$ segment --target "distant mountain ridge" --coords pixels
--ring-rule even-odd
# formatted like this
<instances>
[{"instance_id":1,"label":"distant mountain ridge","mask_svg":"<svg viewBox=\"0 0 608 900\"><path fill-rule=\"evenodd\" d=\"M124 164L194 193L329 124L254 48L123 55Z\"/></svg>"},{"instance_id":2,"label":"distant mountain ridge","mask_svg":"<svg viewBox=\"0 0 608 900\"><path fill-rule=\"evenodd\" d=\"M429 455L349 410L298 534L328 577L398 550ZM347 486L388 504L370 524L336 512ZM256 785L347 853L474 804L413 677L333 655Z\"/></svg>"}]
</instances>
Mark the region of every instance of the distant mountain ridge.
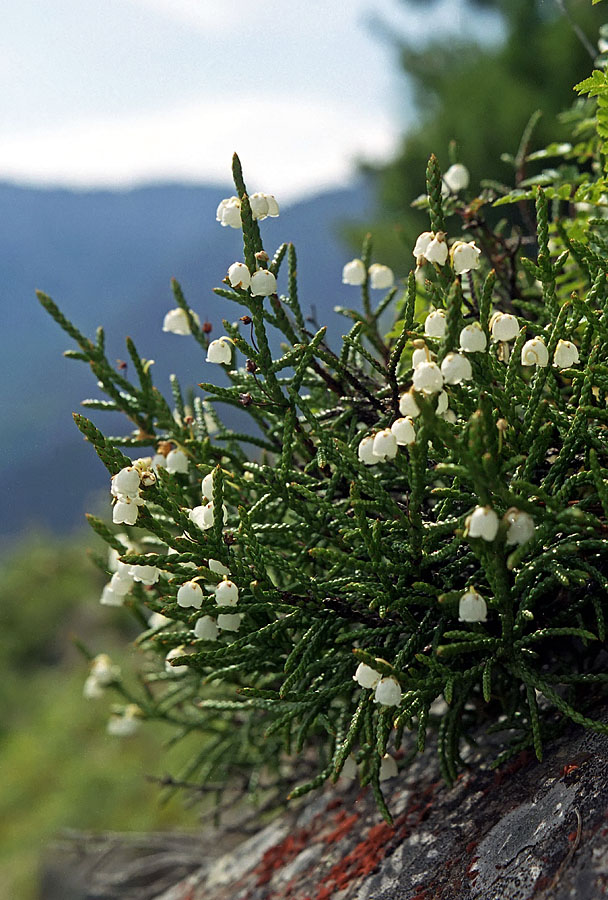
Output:
<instances>
[{"instance_id":1,"label":"distant mountain ridge","mask_svg":"<svg viewBox=\"0 0 608 900\"><path fill-rule=\"evenodd\" d=\"M48 293L83 332L90 335L103 323L111 353L117 358L125 358L124 336L132 336L142 356L155 359L154 374L156 386L167 393L169 374L175 371L187 386L207 377L201 352L192 340L161 333L163 315L173 304L169 278L177 277L193 310L212 323L215 336L222 333L222 318L236 319L237 306L212 294L232 261L242 258L241 234L214 221L218 201L232 192L230 188L178 185L143 186L126 191L79 191L40 189L0 184L0 306L1 312L0 347L3 363L3 387L0 397L1 445L0 471L5 486L0 534L15 534L32 522L64 531L80 523L90 495L107 484L106 476L90 447L84 446L69 415L85 397L98 396L94 378L83 364L60 357L71 342L38 306L34 292L37 287ZM371 218L370 190L362 183L350 188L328 192L282 209L280 218L262 222L264 242L270 254L283 241L293 241L297 249L300 298L305 311L314 306L319 319L335 338L345 331L346 323L332 312L334 304L357 302L352 289L341 285L340 271L350 252L339 237L338 224ZM124 422L97 414L91 416L106 430L124 430Z\"/></svg>"}]
</instances>

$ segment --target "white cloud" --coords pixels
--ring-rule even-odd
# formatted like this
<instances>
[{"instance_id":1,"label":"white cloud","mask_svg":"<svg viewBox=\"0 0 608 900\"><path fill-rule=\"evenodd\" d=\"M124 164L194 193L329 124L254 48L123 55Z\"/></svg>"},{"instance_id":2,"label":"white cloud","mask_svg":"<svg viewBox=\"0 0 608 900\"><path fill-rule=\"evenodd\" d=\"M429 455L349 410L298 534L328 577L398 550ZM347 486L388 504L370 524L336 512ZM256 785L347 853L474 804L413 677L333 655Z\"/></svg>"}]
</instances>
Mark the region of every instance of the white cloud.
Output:
<instances>
[{"instance_id":1,"label":"white cloud","mask_svg":"<svg viewBox=\"0 0 608 900\"><path fill-rule=\"evenodd\" d=\"M394 122L381 112L364 113L306 98L282 97L267 98L262 109L253 95L231 99L204 99L188 106L123 118L101 118L41 131L7 137L0 145L0 177L35 183L60 184L79 187L128 185L153 180L181 180L223 183L230 181L230 162L233 151L239 152L250 188L273 192L286 201L316 190L344 183L355 172L354 158L386 159L395 148L397 133Z\"/></svg>"}]
</instances>

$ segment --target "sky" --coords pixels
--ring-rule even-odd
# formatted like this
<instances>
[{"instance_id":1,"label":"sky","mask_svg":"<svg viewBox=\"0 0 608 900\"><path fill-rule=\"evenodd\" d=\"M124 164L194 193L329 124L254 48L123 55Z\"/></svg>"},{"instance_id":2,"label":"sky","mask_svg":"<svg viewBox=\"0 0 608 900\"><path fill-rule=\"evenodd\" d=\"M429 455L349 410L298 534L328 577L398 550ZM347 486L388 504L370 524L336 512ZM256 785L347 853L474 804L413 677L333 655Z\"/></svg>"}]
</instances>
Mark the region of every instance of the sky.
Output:
<instances>
[{"instance_id":1,"label":"sky","mask_svg":"<svg viewBox=\"0 0 608 900\"><path fill-rule=\"evenodd\" d=\"M376 23L385 22L416 44L445 31L491 34L495 25L490 18L466 13L464 0L440 0L431 11L426 3L410 7L397 0L186 0L3 0L0 16L0 181L75 187L124 187L152 181L228 183L232 151L239 152L250 185L290 200L350 181L356 173L356 159L388 159L412 114L406 87L396 65L396 51Z\"/></svg>"}]
</instances>

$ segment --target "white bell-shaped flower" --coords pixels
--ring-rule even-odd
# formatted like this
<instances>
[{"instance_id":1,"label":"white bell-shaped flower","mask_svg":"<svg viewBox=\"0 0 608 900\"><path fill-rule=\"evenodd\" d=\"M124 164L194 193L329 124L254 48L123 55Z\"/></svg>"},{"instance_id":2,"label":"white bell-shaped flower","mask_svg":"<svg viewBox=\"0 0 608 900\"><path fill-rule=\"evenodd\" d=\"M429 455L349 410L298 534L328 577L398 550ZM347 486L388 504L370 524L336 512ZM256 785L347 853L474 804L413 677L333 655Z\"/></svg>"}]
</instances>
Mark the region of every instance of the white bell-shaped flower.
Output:
<instances>
[{"instance_id":1,"label":"white bell-shaped flower","mask_svg":"<svg viewBox=\"0 0 608 900\"><path fill-rule=\"evenodd\" d=\"M398 681L392 676L381 678L375 689L375 702L387 706L397 706L401 703L402 695L402 691Z\"/></svg>"},{"instance_id":2,"label":"white bell-shaped flower","mask_svg":"<svg viewBox=\"0 0 608 900\"><path fill-rule=\"evenodd\" d=\"M415 367L413 374L413 384L414 390L427 394L439 393L442 390L444 382L444 378L440 369L435 362L427 361Z\"/></svg>"},{"instance_id":3,"label":"white bell-shaped flower","mask_svg":"<svg viewBox=\"0 0 608 900\"><path fill-rule=\"evenodd\" d=\"M422 364L433 360L436 354L432 354L426 344L421 345L423 346L416 346L412 354L412 368L415 369Z\"/></svg>"},{"instance_id":4,"label":"white bell-shaped flower","mask_svg":"<svg viewBox=\"0 0 608 900\"><path fill-rule=\"evenodd\" d=\"M148 586L155 584L159 579L160 575L160 571L156 566L148 565L133 565L130 569L130 576L136 581Z\"/></svg>"},{"instance_id":5,"label":"white bell-shaped flower","mask_svg":"<svg viewBox=\"0 0 608 900\"><path fill-rule=\"evenodd\" d=\"M130 577L124 578L117 572L112 575L109 585L111 589L117 596L123 597L133 588L133 579Z\"/></svg>"},{"instance_id":6,"label":"white bell-shaped flower","mask_svg":"<svg viewBox=\"0 0 608 900\"><path fill-rule=\"evenodd\" d=\"M217 617L217 625L220 630L235 632L239 630L243 618L243 614L219 614Z\"/></svg>"},{"instance_id":7,"label":"white bell-shaped flower","mask_svg":"<svg viewBox=\"0 0 608 900\"><path fill-rule=\"evenodd\" d=\"M209 473L202 479L202 496L208 500L211 500L213 496L213 473Z\"/></svg>"},{"instance_id":8,"label":"white bell-shaped flower","mask_svg":"<svg viewBox=\"0 0 608 900\"><path fill-rule=\"evenodd\" d=\"M279 205L273 194L265 194L268 206L268 217L278 217L280 213Z\"/></svg>"},{"instance_id":9,"label":"white bell-shaped flower","mask_svg":"<svg viewBox=\"0 0 608 900\"><path fill-rule=\"evenodd\" d=\"M426 248L423 255L428 262L435 263L439 265L443 265L446 263L448 256L448 247L445 241L445 234L442 232L437 232Z\"/></svg>"},{"instance_id":10,"label":"white bell-shaped flower","mask_svg":"<svg viewBox=\"0 0 608 900\"><path fill-rule=\"evenodd\" d=\"M516 339L520 331L520 327L517 319L514 315L495 312L490 320L490 328L493 341L509 342Z\"/></svg>"},{"instance_id":11,"label":"white bell-shaped flower","mask_svg":"<svg viewBox=\"0 0 608 900\"><path fill-rule=\"evenodd\" d=\"M169 674L177 676L185 675L189 671L189 667L186 665L172 665L172 660L178 657L184 656L185 652L185 647L181 646L172 649L168 652L165 658L165 671Z\"/></svg>"},{"instance_id":12,"label":"white bell-shaped flower","mask_svg":"<svg viewBox=\"0 0 608 900\"><path fill-rule=\"evenodd\" d=\"M426 251L430 244L434 238L434 232L428 231L420 234L417 239L413 250L413 254L417 261L418 262L422 262L425 258Z\"/></svg>"},{"instance_id":13,"label":"white bell-shaped flower","mask_svg":"<svg viewBox=\"0 0 608 900\"><path fill-rule=\"evenodd\" d=\"M366 465L371 466L380 462L380 458L374 454L373 448L374 440L374 435L370 435L363 438L358 445L358 459Z\"/></svg>"},{"instance_id":14,"label":"white bell-shaped flower","mask_svg":"<svg viewBox=\"0 0 608 900\"><path fill-rule=\"evenodd\" d=\"M412 418L406 417L396 419L391 426L391 431L395 438L398 445L403 446L412 444L415 442L416 434Z\"/></svg>"},{"instance_id":15,"label":"white bell-shaped flower","mask_svg":"<svg viewBox=\"0 0 608 900\"><path fill-rule=\"evenodd\" d=\"M369 277L369 284L372 289L390 289L394 284L394 273L388 266L375 263L370 266L368 271Z\"/></svg>"},{"instance_id":16,"label":"white bell-shaped flower","mask_svg":"<svg viewBox=\"0 0 608 900\"><path fill-rule=\"evenodd\" d=\"M446 384L453 385L472 379L472 369L470 361L464 356L458 353L448 353L442 362L441 367L441 372Z\"/></svg>"},{"instance_id":17,"label":"white bell-shaped flower","mask_svg":"<svg viewBox=\"0 0 608 900\"><path fill-rule=\"evenodd\" d=\"M481 538L488 542L492 542L495 538L497 534L499 525L498 517L495 511L489 506L478 506L466 520L465 524L467 529L468 536L472 538Z\"/></svg>"},{"instance_id":18,"label":"white bell-shaped flower","mask_svg":"<svg viewBox=\"0 0 608 900\"><path fill-rule=\"evenodd\" d=\"M177 335L186 336L191 334L191 329L187 314L182 308L178 307L168 311L163 320L163 324L162 328L163 332L172 333ZM196 324L200 326L200 318L195 312L191 310L191 315Z\"/></svg>"},{"instance_id":19,"label":"white bell-shaped flower","mask_svg":"<svg viewBox=\"0 0 608 900\"><path fill-rule=\"evenodd\" d=\"M574 343L570 341L560 339L556 347L553 360L553 365L560 369L565 369L570 367L579 363L579 353L578 349Z\"/></svg>"},{"instance_id":20,"label":"white bell-shaped flower","mask_svg":"<svg viewBox=\"0 0 608 900\"><path fill-rule=\"evenodd\" d=\"M258 220L262 220L268 216L268 201L265 194L258 192L249 195L249 200L253 218Z\"/></svg>"},{"instance_id":21,"label":"white bell-shaped flower","mask_svg":"<svg viewBox=\"0 0 608 900\"><path fill-rule=\"evenodd\" d=\"M168 472L172 474L187 474L188 470L188 457L180 448L170 450L166 458L166 467Z\"/></svg>"},{"instance_id":22,"label":"white bell-shaped flower","mask_svg":"<svg viewBox=\"0 0 608 900\"><path fill-rule=\"evenodd\" d=\"M251 292L252 296L268 296L277 292L277 284L276 279L273 273L266 269L260 269L251 276Z\"/></svg>"},{"instance_id":23,"label":"white bell-shaped flower","mask_svg":"<svg viewBox=\"0 0 608 900\"><path fill-rule=\"evenodd\" d=\"M446 421L451 424L455 424L457 420L457 417L454 410L448 408L440 414L441 418L442 418Z\"/></svg>"},{"instance_id":24,"label":"white bell-shaped flower","mask_svg":"<svg viewBox=\"0 0 608 900\"><path fill-rule=\"evenodd\" d=\"M390 428L385 428L375 434L373 442L373 453L383 461L395 458L397 451L397 441L393 433Z\"/></svg>"},{"instance_id":25,"label":"white bell-shaped flower","mask_svg":"<svg viewBox=\"0 0 608 900\"><path fill-rule=\"evenodd\" d=\"M212 500L204 505L198 506L189 511L189 517L197 526L203 530L210 529L214 524L215 518L214 505ZM223 504L223 522L227 517L227 508Z\"/></svg>"},{"instance_id":26,"label":"white bell-shaped flower","mask_svg":"<svg viewBox=\"0 0 608 900\"><path fill-rule=\"evenodd\" d=\"M141 722L141 709L135 704L129 704L125 709L123 714L112 714L107 724L107 733L113 736L124 737L129 737L135 734L139 729Z\"/></svg>"},{"instance_id":27,"label":"white bell-shaped flower","mask_svg":"<svg viewBox=\"0 0 608 900\"><path fill-rule=\"evenodd\" d=\"M475 321L467 325L461 330L459 339L461 350L468 353L485 351L487 344L487 340L486 335L482 329L480 323Z\"/></svg>"},{"instance_id":28,"label":"white bell-shaped flower","mask_svg":"<svg viewBox=\"0 0 608 900\"><path fill-rule=\"evenodd\" d=\"M232 287L240 288L246 290L250 287L251 281L251 275L247 266L241 262L235 262L228 268L228 278Z\"/></svg>"},{"instance_id":29,"label":"white bell-shaped flower","mask_svg":"<svg viewBox=\"0 0 608 900\"><path fill-rule=\"evenodd\" d=\"M241 211L241 203L238 197L234 196L222 200L217 208L216 215L216 219L223 226L229 226L235 228L242 228Z\"/></svg>"},{"instance_id":30,"label":"white bell-shaped flower","mask_svg":"<svg viewBox=\"0 0 608 900\"><path fill-rule=\"evenodd\" d=\"M535 530L535 524L533 518L529 514L512 506L505 514L504 521L509 525L506 536L506 541L507 545L522 545L528 541L534 536Z\"/></svg>"},{"instance_id":31,"label":"white bell-shaped flower","mask_svg":"<svg viewBox=\"0 0 608 900\"><path fill-rule=\"evenodd\" d=\"M479 267L480 261L481 250L477 248L474 241L467 242L459 241L455 241L451 249L450 253L452 264L455 274L460 275L468 272Z\"/></svg>"},{"instance_id":32,"label":"white bell-shaped flower","mask_svg":"<svg viewBox=\"0 0 608 900\"><path fill-rule=\"evenodd\" d=\"M119 524L134 525L136 524L140 503L135 499L133 499L126 495L122 495L114 505L112 512L113 524Z\"/></svg>"},{"instance_id":33,"label":"white bell-shaped flower","mask_svg":"<svg viewBox=\"0 0 608 900\"><path fill-rule=\"evenodd\" d=\"M487 621L487 604L481 595L471 586L460 598L459 603L459 621L473 623Z\"/></svg>"},{"instance_id":34,"label":"white bell-shaped flower","mask_svg":"<svg viewBox=\"0 0 608 900\"><path fill-rule=\"evenodd\" d=\"M196 621L194 628L194 633L197 639L203 640L216 641L219 634L219 630L216 621L209 615L203 616Z\"/></svg>"},{"instance_id":35,"label":"white bell-shaped flower","mask_svg":"<svg viewBox=\"0 0 608 900\"><path fill-rule=\"evenodd\" d=\"M219 606L236 606L238 602L238 598L239 594L237 586L230 580L224 580L218 584L215 590L215 594L216 604Z\"/></svg>"},{"instance_id":36,"label":"white bell-shaped flower","mask_svg":"<svg viewBox=\"0 0 608 900\"><path fill-rule=\"evenodd\" d=\"M163 454L157 453L152 458L152 470L156 472L160 468L167 468L167 462L166 458Z\"/></svg>"},{"instance_id":37,"label":"white bell-shaped flower","mask_svg":"<svg viewBox=\"0 0 608 900\"><path fill-rule=\"evenodd\" d=\"M208 567L210 571L216 574L221 575L227 575L227 576L231 574L229 569L219 561L211 558L209 558L208 563Z\"/></svg>"},{"instance_id":38,"label":"white bell-shaped flower","mask_svg":"<svg viewBox=\"0 0 608 900\"><path fill-rule=\"evenodd\" d=\"M379 776L379 781L382 782L392 779L398 775L398 768L396 760L389 754L385 754L380 763Z\"/></svg>"},{"instance_id":39,"label":"white bell-shaped flower","mask_svg":"<svg viewBox=\"0 0 608 900\"><path fill-rule=\"evenodd\" d=\"M437 338L443 338L446 332L447 324L446 315L444 309L437 309L429 313L425 319L424 328L425 334L430 337Z\"/></svg>"},{"instance_id":40,"label":"white bell-shaped flower","mask_svg":"<svg viewBox=\"0 0 608 900\"><path fill-rule=\"evenodd\" d=\"M361 687L369 689L374 689L380 680L381 676L380 673L370 666L364 663L359 663L353 678Z\"/></svg>"},{"instance_id":41,"label":"white bell-shaped flower","mask_svg":"<svg viewBox=\"0 0 608 900\"><path fill-rule=\"evenodd\" d=\"M521 353L521 364L525 366L537 365L541 367L546 367L549 361L548 350L542 338L532 338L523 345Z\"/></svg>"},{"instance_id":42,"label":"white bell-shaped flower","mask_svg":"<svg viewBox=\"0 0 608 900\"><path fill-rule=\"evenodd\" d=\"M184 608L191 608L200 609L204 598L203 590L198 583L194 581L188 581L181 585L177 592L176 598L178 605Z\"/></svg>"},{"instance_id":43,"label":"white bell-shaped flower","mask_svg":"<svg viewBox=\"0 0 608 900\"><path fill-rule=\"evenodd\" d=\"M466 190L469 185L470 177L468 169L462 163L456 163L451 165L443 175L442 188L442 195L444 198L451 193L457 193L462 190Z\"/></svg>"},{"instance_id":44,"label":"white bell-shaped flower","mask_svg":"<svg viewBox=\"0 0 608 900\"><path fill-rule=\"evenodd\" d=\"M116 594L109 583L104 586L100 599L100 603L103 605L119 607L123 605L125 596L124 594Z\"/></svg>"},{"instance_id":45,"label":"white bell-shaped flower","mask_svg":"<svg viewBox=\"0 0 608 900\"><path fill-rule=\"evenodd\" d=\"M355 258L344 265L342 273L342 283L354 286L360 286L365 282L367 275L365 265L361 259Z\"/></svg>"},{"instance_id":46,"label":"white bell-shaped flower","mask_svg":"<svg viewBox=\"0 0 608 900\"><path fill-rule=\"evenodd\" d=\"M114 496L123 495L131 497L138 497L140 486L140 472L133 466L127 466L122 469L112 477L112 492Z\"/></svg>"},{"instance_id":47,"label":"white bell-shaped flower","mask_svg":"<svg viewBox=\"0 0 608 900\"><path fill-rule=\"evenodd\" d=\"M106 654L99 654L92 659L90 673L101 685L105 686L117 680L120 675L120 668L112 663L111 658Z\"/></svg>"},{"instance_id":48,"label":"white bell-shaped flower","mask_svg":"<svg viewBox=\"0 0 608 900\"><path fill-rule=\"evenodd\" d=\"M93 675L89 675L84 682L83 691L83 697L86 699L100 699L104 694L104 687Z\"/></svg>"},{"instance_id":49,"label":"white bell-shaped flower","mask_svg":"<svg viewBox=\"0 0 608 900\"><path fill-rule=\"evenodd\" d=\"M437 403L435 411L437 415L441 415L445 414L448 409L449 399L447 394L443 389L439 394L437 398Z\"/></svg>"},{"instance_id":50,"label":"white bell-shaped flower","mask_svg":"<svg viewBox=\"0 0 608 900\"><path fill-rule=\"evenodd\" d=\"M206 362L217 364L230 364L232 357L232 348L231 341L225 335L218 339L211 341L208 347L207 352Z\"/></svg>"},{"instance_id":51,"label":"white bell-shaped flower","mask_svg":"<svg viewBox=\"0 0 608 900\"><path fill-rule=\"evenodd\" d=\"M402 416L406 416L411 418L415 418L420 414L420 410L411 391L409 391L401 395L399 402L399 410Z\"/></svg>"}]
</instances>

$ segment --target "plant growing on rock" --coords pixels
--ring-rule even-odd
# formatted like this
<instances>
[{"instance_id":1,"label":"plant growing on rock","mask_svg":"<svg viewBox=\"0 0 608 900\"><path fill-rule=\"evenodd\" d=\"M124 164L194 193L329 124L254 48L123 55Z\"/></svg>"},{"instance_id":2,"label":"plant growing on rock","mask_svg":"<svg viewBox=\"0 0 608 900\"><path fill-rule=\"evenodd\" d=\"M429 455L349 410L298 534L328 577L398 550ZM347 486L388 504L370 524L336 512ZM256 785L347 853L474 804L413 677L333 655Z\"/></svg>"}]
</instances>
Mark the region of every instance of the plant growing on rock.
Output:
<instances>
[{"instance_id":1,"label":"plant growing on rock","mask_svg":"<svg viewBox=\"0 0 608 900\"><path fill-rule=\"evenodd\" d=\"M234 778L252 790L272 779L298 796L347 770L372 788L385 818L390 819L380 784L396 774L395 761L422 749L433 725L442 772L449 783L456 777L467 735L481 724L505 736L495 765L528 746L541 758L543 741L568 719L600 732L608 729L587 711L589 696L605 687L605 616L608 581L608 445L606 440L608 375L608 228L604 146L608 125L608 78L600 69L578 89L599 99L578 101L569 114L574 142L528 154L529 131L514 158L515 190L492 183L470 192L461 166L442 174L431 156L425 194L417 203L429 212L429 230L414 240L411 270L402 283L373 258L371 238L343 271L344 282L361 288L362 308L340 311L353 323L339 349L328 346L324 327L312 333L298 299L296 250L283 243L271 258L263 245L261 220L280 211L273 196L247 193L238 158L232 160L236 194L218 205L218 222L243 231L243 259L233 263L217 294L237 303L243 315L212 342L174 281L175 308L168 313L163 328L199 342L210 370L222 365L230 386L215 386L212 375L185 398L175 378L170 402L153 385L149 363L126 341L139 383L133 384L106 359L102 328L91 342L42 294L41 303L79 345L69 355L88 363L107 399L86 401L85 407L124 411L132 426L125 436L107 437L81 414L74 419L111 474L112 525L90 516L90 523L114 551L102 603L130 606L145 629L138 640L146 659L139 688L129 687L107 660L95 661L87 683L90 697L114 687L128 704L114 712L110 730L129 735L143 721L163 719L174 723L176 736L201 731L201 752L179 779L219 786ZM223 425L219 413L225 403L247 412L253 427L237 434ZM486 210L517 203L521 224L490 223ZM526 167L551 156L552 167L526 179ZM381 324L392 313L388 334Z\"/></svg>"}]
</instances>

